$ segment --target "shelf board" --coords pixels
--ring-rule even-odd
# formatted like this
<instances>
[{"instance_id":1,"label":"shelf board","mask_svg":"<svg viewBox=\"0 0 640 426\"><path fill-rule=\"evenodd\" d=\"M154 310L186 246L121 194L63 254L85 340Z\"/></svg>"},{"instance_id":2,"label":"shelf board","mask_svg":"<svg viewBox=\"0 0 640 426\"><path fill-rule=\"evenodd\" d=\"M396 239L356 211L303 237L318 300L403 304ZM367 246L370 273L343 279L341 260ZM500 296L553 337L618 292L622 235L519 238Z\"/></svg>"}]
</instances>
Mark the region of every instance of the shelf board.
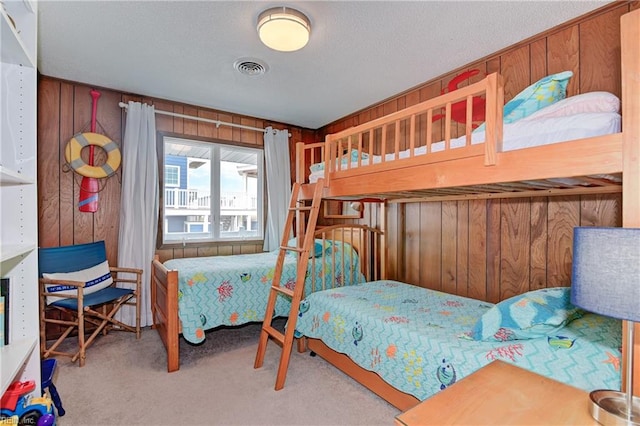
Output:
<instances>
[{"instance_id":1,"label":"shelf board","mask_svg":"<svg viewBox=\"0 0 640 426\"><path fill-rule=\"evenodd\" d=\"M4 10L0 9L0 23L2 40L1 59L3 63L7 63L25 66L32 68L36 68L36 64L23 43L20 36L11 23L7 14Z\"/></svg>"},{"instance_id":2,"label":"shelf board","mask_svg":"<svg viewBox=\"0 0 640 426\"><path fill-rule=\"evenodd\" d=\"M23 255L27 254L36 248L36 243L24 244L4 244L0 243L0 260L4 265L4 263Z\"/></svg>"},{"instance_id":3,"label":"shelf board","mask_svg":"<svg viewBox=\"0 0 640 426\"><path fill-rule=\"evenodd\" d=\"M0 370L2 371L1 382L0 395L4 394L9 385L15 380L17 374L25 363L29 356L35 348L37 341L36 337L18 340L6 346L0 347Z\"/></svg>"},{"instance_id":4,"label":"shelf board","mask_svg":"<svg viewBox=\"0 0 640 426\"><path fill-rule=\"evenodd\" d=\"M24 175L6 167L0 166L0 186L10 185L33 184L33 180L26 177Z\"/></svg>"}]
</instances>

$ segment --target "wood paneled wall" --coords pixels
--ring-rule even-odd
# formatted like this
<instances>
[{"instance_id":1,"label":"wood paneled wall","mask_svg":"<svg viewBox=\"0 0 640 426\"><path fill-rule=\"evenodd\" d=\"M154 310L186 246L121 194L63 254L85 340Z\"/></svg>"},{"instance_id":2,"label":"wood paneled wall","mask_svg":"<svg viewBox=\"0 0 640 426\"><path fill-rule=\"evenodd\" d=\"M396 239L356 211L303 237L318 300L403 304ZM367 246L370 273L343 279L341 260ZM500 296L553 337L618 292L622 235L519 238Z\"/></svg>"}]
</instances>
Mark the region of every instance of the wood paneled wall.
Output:
<instances>
[{"instance_id":1,"label":"wood paneled wall","mask_svg":"<svg viewBox=\"0 0 640 426\"><path fill-rule=\"evenodd\" d=\"M543 198L516 200L483 200L392 205L388 206L388 270L390 277L421 285L494 301L502 299L523 289L566 284L571 243L570 229L578 224L620 225L620 195L602 195L589 197ZM637 6L639 2L617 2L606 6L593 13L453 71L380 103L350 115L315 131L209 109L103 89L98 108L98 131L106 134L121 145L124 132L125 113L117 104L131 100L154 104L158 109L258 127L290 128L290 153L294 159L294 142L321 140L327 134L374 119L438 95L452 78L465 70L480 69L482 74L499 71L505 78L505 99L509 99L526 86L544 75L569 69L575 73L568 87L568 95L597 90L608 90L620 96L619 17ZM41 77L38 90L38 135L39 241L43 248L106 239L109 261L116 262L119 219L121 170L114 176L101 182L99 208L96 213L80 213L77 208L79 176L65 170L63 151L68 140L76 133L89 130L91 100L88 85ZM195 121L157 115L158 131L260 145L263 141L260 133ZM160 253L164 259L176 257L247 253L261 250L261 242L164 250ZM368 204L363 222L376 224L380 216L376 204ZM127 147L120 146L125 156Z\"/></svg>"},{"instance_id":2,"label":"wood paneled wall","mask_svg":"<svg viewBox=\"0 0 640 426\"><path fill-rule=\"evenodd\" d=\"M503 76L505 88L505 103L526 87L546 75L568 70L574 73L568 85L567 92L568 96L598 90L608 91L621 96L620 65L620 16L640 6L638 1L621 1L609 4L593 12L447 73L409 90L342 118L319 129L316 134L316 141L322 141L325 135L367 122L434 97L445 91L450 80L465 71L479 69L479 74L460 84L462 86L479 80L489 73L498 72Z\"/></svg>"},{"instance_id":3,"label":"wood paneled wall","mask_svg":"<svg viewBox=\"0 0 640 426\"><path fill-rule=\"evenodd\" d=\"M388 209L389 250L389 277L425 287L496 303L519 293L540 288L569 285L571 276L572 234L574 226L621 226L621 198L619 194L605 195L432 202L400 204L391 204Z\"/></svg>"},{"instance_id":4,"label":"wood paneled wall","mask_svg":"<svg viewBox=\"0 0 640 426\"><path fill-rule=\"evenodd\" d=\"M78 205L80 176L68 170L64 157L64 148L74 133L90 131L91 105L90 91L93 86L41 76L38 87L38 199L39 221L39 246L49 247L105 240L109 262L115 265L117 260L122 168L111 178L100 180L99 207L96 213L79 212ZM158 99L144 97L106 89L96 88L101 91L97 111L97 132L105 134L119 145L124 156L128 147L122 145L126 116L126 112L118 106L119 102L137 101L154 105L156 109L261 128L269 126L279 129L287 128L291 134L290 145L291 158L295 158L295 143L299 141L313 141L315 131L279 123ZM194 136L216 139L223 142L263 145L262 133L226 126L217 127L213 124L163 115L156 115L157 131L171 132L185 137ZM162 250L161 255L164 259L181 257L249 253L262 251L262 241L229 243L218 243L200 247ZM105 155L98 149L96 155ZM291 176L295 176L293 163Z\"/></svg>"},{"instance_id":5,"label":"wood paneled wall","mask_svg":"<svg viewBox=\"0 0 640 426\"><path fill-rule=\"evenodd\" d=\"M476 200L390 204L387 209L388 243L388 277L434 289L495 302L532 289L569 285L571 272L572 230L574 226L621 226L621 194L605 195ZM439 95L451 79L467 70L480 69L481 73L468 81L473 82L492 72L502 73L505 83L505 101L509 100L528 85L549 74L569 70L574 73L568 86L568 96L602 89L621 96L620 67L620 16L638 6L638 2L615 2L582 17L448 73L401 94L343 118L318 130L316 140L323 140L324 136L377 118ZM374 205L367 205L367 209L375 209ZM365 222L372 219L365 215Z\"/></svg>"}]
</instances>

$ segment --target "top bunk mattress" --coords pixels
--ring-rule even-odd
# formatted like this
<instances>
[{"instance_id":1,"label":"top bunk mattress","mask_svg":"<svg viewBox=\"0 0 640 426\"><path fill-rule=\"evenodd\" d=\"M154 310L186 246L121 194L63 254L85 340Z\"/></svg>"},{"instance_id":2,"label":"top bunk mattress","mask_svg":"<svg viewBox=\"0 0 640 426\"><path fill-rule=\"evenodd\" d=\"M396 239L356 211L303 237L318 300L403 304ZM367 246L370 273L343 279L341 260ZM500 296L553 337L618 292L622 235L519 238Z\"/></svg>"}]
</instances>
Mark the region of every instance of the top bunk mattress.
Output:
<instances>
[{"instance_id":1,"label":"top bunk mattress","mask_svg":"<svg viewBox=\"0 0 640 426\"><path fill-rule=\"evenodd\" d=\"M524 119L503 126L503 151L508 151L606 135L621 132L621 115L616 112L591 112L558 117L541 118L533 120ZM340 166L341 170L358 167L358 150L352 150L350 155L343 156ZM313 183L324 176L324 161L310 166L309 182ZM367 153L361 153L361 166L382 162L382 156L374 154L371 158ZM471 133L471 145L485 142L485 131L478 131ZM449 141L452 149L465 147L466 136L462 136ZM431 152L443 151L445 147L444 140L431 144ZM414 149L414 155L418 156L427 154L426 147L422 146ZM410 158L410 148L399 153L398 159ZM395 161L395 153L385 154L385 161ZM608 179L619 180L618 178L607 176Z\"/></svg>"}]
</instances>

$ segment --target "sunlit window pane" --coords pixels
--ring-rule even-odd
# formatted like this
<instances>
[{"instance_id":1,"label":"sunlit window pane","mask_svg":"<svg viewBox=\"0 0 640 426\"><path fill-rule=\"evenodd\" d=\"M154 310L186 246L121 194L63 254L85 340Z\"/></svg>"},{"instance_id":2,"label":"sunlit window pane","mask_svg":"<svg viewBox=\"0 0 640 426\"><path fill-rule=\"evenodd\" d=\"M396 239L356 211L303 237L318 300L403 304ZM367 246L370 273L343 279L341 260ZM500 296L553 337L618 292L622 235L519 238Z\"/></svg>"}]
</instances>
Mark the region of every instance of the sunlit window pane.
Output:
<instances>
[{"instance_id":1,"label":"sunlit window pane","mask_svg":"<svg viewBox=\"0 0 640 426\"><path fill-rule=\"evenodd\" d=\"M263 238L262 223L262 150L212 143L165 137L164 143L163 224L163 242L169 243L203 241L215 241L233 239L259 239Z\"/></svg>"}]
</instances>

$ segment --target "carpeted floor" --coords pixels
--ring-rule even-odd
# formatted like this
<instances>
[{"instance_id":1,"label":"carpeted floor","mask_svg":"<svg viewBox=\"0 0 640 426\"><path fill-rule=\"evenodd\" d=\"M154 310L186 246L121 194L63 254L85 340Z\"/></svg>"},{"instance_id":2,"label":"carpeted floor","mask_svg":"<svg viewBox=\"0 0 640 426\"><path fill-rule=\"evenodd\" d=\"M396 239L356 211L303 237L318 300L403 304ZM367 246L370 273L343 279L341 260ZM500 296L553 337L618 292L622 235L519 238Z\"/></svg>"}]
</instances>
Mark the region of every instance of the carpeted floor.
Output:
<instances>
[{"instance_id":1,"label":"carpeted floor","mask_svg":"<svg viewBox=\"0 0 640 426\"><path fill-rule=\"evenodd\" d=\"M280 348L270 341L263 368L255 370L253 366L261 324L251 324L246 326L220 329L208 333L204 343L195 347L180 339L181 369L173 373L166 373L166 354L156 331L145 327L139 342L132 333L114 332L99 338L88 351L86 365L82 368L70 363L69 358L60 358L55 382L67 415L58 419L58 426L86 425L391 425L399 411L318 357L293 351L285 388L276 392L274 387Z\"/></svg>"}]
</instances>

